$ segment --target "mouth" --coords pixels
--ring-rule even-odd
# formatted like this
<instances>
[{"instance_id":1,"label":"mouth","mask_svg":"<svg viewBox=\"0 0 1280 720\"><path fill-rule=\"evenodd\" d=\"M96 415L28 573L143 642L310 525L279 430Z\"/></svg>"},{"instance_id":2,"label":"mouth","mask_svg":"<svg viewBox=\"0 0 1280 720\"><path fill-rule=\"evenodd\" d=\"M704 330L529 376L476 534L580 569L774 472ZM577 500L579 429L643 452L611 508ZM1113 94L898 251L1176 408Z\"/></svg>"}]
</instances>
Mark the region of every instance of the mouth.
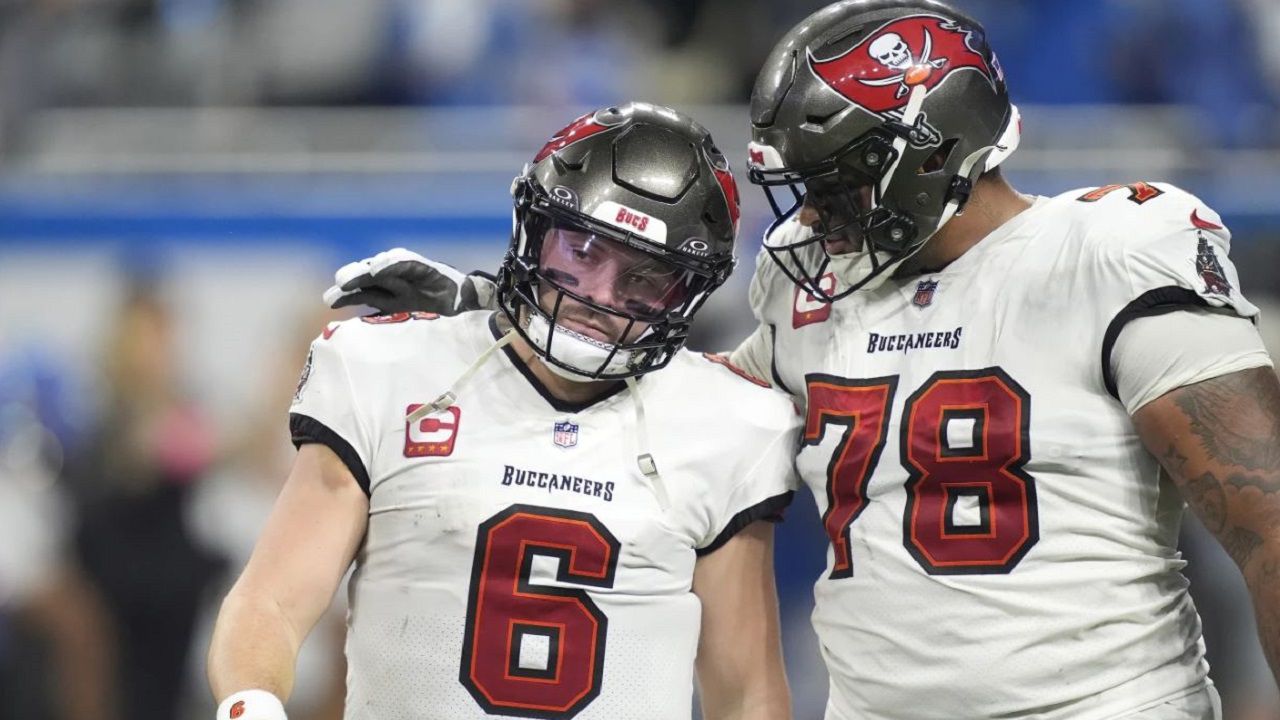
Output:
<instances>
[{"instance_id":1,"label":"mouth","mask_svg":"<svg viewBox=\"0 0 1280 720\"><path fill-rule=\"evenodd\" d=\"M828 256L835 256L847 254L861 250L863 245L863 235L860 228L856 224L850 223L834 232L827 235L822 239L822 246Z\"/></svg>"},{"instance_id":2,"label":"mouth","mask_svg":"<svg viewBox=\"0 0 1280 720\"><path fill-rule=\"evenodd\" d=\"M828 255L841 255L856 251L856 246L853 240L843 236L827 238L822 241L824 249Z\"/></svg>"},{"instance_id":3,"label":"mouth","mask_svg":"<svg viewBox=\"0 0 1280 720\"><path fill-rule=\"evenodd\" d=\"M588 319L576 317L561 317L556 319L556 323L565 329L603 343L612 343L615 333L606 328L604 324Z\"/></svg>"}]
</instances>

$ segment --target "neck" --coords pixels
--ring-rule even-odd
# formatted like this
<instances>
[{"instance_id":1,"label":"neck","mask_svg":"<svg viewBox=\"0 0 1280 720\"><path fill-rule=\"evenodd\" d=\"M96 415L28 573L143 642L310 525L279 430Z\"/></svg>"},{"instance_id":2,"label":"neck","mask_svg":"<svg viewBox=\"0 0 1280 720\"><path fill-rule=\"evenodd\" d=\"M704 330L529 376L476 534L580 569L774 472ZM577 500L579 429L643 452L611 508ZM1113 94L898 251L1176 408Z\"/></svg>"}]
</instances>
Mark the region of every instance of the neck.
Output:
<instances>
[{"instance_id":1,"label":"neck","mask_svg":"<svg viewBox=\"0 0 1280 720\"><path fill-rule=\"evenodd\" d=\"M614 390L621 381L613 380L575 382L553 372L523 337L517 337L509 345L517 357L552 396L564 402L578 404L590 402ZM504 333L511 325L501 313L498 318L499 327Z\"/></svg>"},{"instance_id":2,"label":"neck","mask_svg":"<svg viewBox=\"0 0 1280 720\"><path fill-rule=\"evenodd\" d=\"M907 260L895 274L909 275L938 270L953 262L993 232L1033 205L1033 198L1018 192L999 173L978 180L963 213L953 218L928 241L923 249Z\"/></svg>"}]
</instances>

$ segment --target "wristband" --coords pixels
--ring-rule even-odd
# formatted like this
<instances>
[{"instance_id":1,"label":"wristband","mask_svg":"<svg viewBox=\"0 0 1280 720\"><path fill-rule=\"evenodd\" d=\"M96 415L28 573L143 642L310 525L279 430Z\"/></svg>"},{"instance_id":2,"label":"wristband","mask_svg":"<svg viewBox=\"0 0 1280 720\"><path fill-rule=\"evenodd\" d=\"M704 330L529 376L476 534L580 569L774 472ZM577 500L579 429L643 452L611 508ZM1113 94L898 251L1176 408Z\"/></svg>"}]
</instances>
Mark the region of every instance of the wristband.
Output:
<instances>
[{"instance_id":1,"label":"wristband","mask_svg":"<svg viewBox=\"0 0 1280 720\"><path fill-rule=\"evenodd\" d=\"M253 689L238 692L226 698L220 705L217 711L216 720L288 720L282 702L273 694L263 690Z\"/></svg>"}]
</instances>

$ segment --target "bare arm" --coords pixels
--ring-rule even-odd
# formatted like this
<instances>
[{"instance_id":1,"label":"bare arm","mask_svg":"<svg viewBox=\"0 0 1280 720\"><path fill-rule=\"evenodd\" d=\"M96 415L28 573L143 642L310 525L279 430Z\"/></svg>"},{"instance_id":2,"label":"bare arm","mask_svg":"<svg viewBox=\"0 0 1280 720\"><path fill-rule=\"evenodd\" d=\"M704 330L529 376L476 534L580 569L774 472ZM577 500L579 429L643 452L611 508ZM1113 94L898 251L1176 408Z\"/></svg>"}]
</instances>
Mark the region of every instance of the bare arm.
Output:
<instances>
[{"instance_id":1,"label":"bare arm","mask_svg":"<svg viewBox=\"0 0 1280 720\"><path fill-rule=\"evenodd\" d=\"M708 720L789 720L791 716L789 691L783 667L777 601L773 571L773 525L759 520L745 528L723 546L698 560L694 571L693 590L702 601L702 623L696 667L704 718Z\"/></svg>"},{"instance_id":2,"label":"bare arm","mask_svg":"<svg viewBox=\"0 0 1280 720\"><path fill-rule=\"evenodd\" d=\"M1134 415L1136 427L1148 449L1158 458L1206 527L1212 532L1241 569L1252 598L1262 647L1280 684L1280 382L1272 368L1254 368L1176 389L1140 408Z\"/></svg>"},{"instance_id":3,"label":"bare arm","mask_svg":"<svg viewBox=\"0 0 1280 720\"><path fill-rule=\"evenodd\" d=\"M261 688L285 700L292 690L294 667L300 645L330 603L363 538L367 526L368 500L348 469L330 449L320 444L302 445L288 479L245 570L224 601L216 623L208 659L209 682L218 701L238 691Z\"/></svg>"}]
</instances>

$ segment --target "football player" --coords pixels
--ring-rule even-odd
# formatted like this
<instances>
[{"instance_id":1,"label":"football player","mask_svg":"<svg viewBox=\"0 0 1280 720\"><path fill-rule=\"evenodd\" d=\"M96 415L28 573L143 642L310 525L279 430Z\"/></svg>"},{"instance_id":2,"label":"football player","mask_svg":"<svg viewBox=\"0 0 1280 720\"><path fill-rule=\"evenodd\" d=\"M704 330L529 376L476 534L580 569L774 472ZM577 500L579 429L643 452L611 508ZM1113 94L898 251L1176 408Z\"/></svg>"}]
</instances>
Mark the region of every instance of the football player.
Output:
<instances>
[{"instance_id":1,"label":"football player","mask_svg":"<svg viewBox=\"0 0 1280 720\"><path fill-rule=\"evenodd\" d=\"M1237 561L1251 590L1262 641L1274 670L1280 673L1280 388L1228 255L1230 236L1219 216L1196 197L1165 183L1135 182L1080 189L1052 198L1021 195L1002 177L999 166L1016 149L1021 123L981 24L945 5L924 0L834 3L784 35L769 57L753 91L749 174L768 192L779 219L767 235L750 296L760 329L732 355L735 361L770 377L805 404L807 422L796 466L818 500L832 549L817 588L814 623L831 676L827 718L1215 718L1217 698L1208 677L1199 619L1189 596L1175 542L1185 501Z\"/></svg>"},{"instance_id":2,"label":"football player","mask_svg":"<svg viewBox=\"0 0 1280 720\"><path fill-rule=\"evenodd\" d=\"M682 350L691 318L732 270L739 198L728 165L704 128L670 109L637 103L584 115L552 138L514 184L516 229L496 284L497 311L442 318L414 311L332 323L312 345L289 419L299 455L258 546L221 610L210 649L209 673L221 720L282 720L298 648L353 563L348 634L347 720L522 718L689 719L696 673L706 718L765 720L790 717L772 575L772 520L791 499L799 418L787 397L715 359Z\"/></svg>"},{"instance_id":3,"label":"football player","mask_svg":"<svg viewBox=\"0 0 1280 720\"><path fill-rule=\"evenodd\" d=\"M1239 565L1252 595L1261 642L1274 672L1280 673L1280 385L1253 323L1258 311L1241 293L1223 221L1199 199L1166 183L1132 182L1082 189L1051 198L1021 195L1001 175L1000 165L1017 147L1021 123L981 24L945 4L926 0L856 0L831 4L797 25L773 49L752 96L751 179L766 190L779 219L766 235L749 297L760 327L731 355L735 363L771 379L807 410L797 468L817 499L830 543L827 569L816 585L814 623L831 677L827 720L862 718L1216 718L1220 713L1176 543L1183 506L1189 504ZM399 276L460 302L484 299L483 283L401 255L376 257L358 277L342 277L329 298L348 303Z\"/></svg>"}]
</instances>

